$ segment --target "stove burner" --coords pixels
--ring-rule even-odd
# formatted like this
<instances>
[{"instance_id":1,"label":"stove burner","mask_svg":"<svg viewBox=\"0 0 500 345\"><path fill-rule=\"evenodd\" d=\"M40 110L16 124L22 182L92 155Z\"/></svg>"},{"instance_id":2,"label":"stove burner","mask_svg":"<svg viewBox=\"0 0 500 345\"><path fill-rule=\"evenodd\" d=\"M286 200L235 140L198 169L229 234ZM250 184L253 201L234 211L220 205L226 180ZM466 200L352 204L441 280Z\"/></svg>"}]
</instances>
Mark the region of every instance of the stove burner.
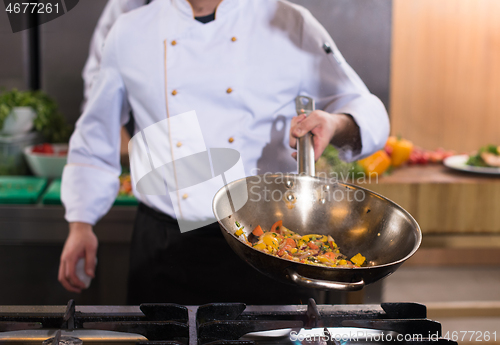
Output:
<instances>
[{"instance_id":1,"label":"stove burner","mask_svg":"<svg viewBox=\"0 0 500 345\"><path fill-rule=\"evenodd\" d=\"M0 342L7 336L21 332L29 332L54 335L56 329L63 330L64 336L60 335L59 344L65 342L64 338L78 333L95 332L102 334L124 334L110 331L139 335L134 343L143 345L152 344L179 345L239 345L262 344L297 344L346 345L354 341L339 341L335 335L342 329L367 330L374 334L399 335L404 343L411 345L456 345L456 343L441 338L441 327L439 323L426 318L426 306L415 303L384 303L380 305L317 305L311 298L306 305L272 306L247 306L241 303L216 303L199 306L182 306L175 304L143 304L139 306L76 306L72 299L66 307L58 306L0 306ZM319 334L324 338L312 341L292 340L292 334L299 336ZM362 338L358 343L365 344L382 344ZM47 344L57 344L56 337L46 340ZM137 342L142 336L149 340Z\"/></svg>"},{"instance_id":2,"label":"stove burner","mask_svg":"<svg viewBox=\"0 0 500 345\"><path fill-rule=\"evenodd\" d=\"M55 337L50 338L44 341L43 341L42 345L81 345L84 343L81 339L74 337L65 336L61 336L61 332L59 329L56 333ZM74 303L73 301L73 305L74 307ZM69 308L69 303L68 306Z\"/></svg>"}]
</instances>

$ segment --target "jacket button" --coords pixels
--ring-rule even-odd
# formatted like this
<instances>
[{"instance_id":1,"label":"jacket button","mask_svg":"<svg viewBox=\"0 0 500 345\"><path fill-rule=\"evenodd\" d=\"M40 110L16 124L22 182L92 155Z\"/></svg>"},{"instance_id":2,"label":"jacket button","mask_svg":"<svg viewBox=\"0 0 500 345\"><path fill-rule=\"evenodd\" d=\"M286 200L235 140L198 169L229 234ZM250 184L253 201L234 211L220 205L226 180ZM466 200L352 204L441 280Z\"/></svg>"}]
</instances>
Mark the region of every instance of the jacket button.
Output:
<instances>
[{"instance_id":1,"label":"jacket button","mask_svg":"<svg viewBox=\"0 0 500 345\"><path fill-rule=\"evenodd\" d=\"M174 46L178 43L174 40L172 42L171 40L171 45Z\"/></svg>"},{"instance_id":2,"label":"jacket button","mask_svg":"<svg viewBox=\"0 0 500 345\"><path fill-rule=\"evenodd\" d=\"M225 91L229 94L233 92L233 89L231 88L229 88Z\"/></svg>"},{"instance_id":3,"label":"jacket button","mask_svg":"<svg viewBox=\"0 0 500 345\"><path fill-rule=\"evenodd\" d=\"M232 37L231 40L233 42L237 41L237 38L236 37Z\"/></svg>"},{"instance_id":4,"label":"jacket button","mask_svg":"<svg viewBox=\"0 0 500 345\"><path fill-rule=\"evenodd\" d=\"M171 94L174 96L177 95L177 91L175 90L173 90Z\"/></svg>"},{"instance_id":5,"label":"jacket button","mask_svg":"<svg viewBox=\"0 0 500 345\"><path fill-rule=\"evenodd\" d=\"M177 142L176 146L179 147L183 146L182 145L182 143L181 142Z\"/></svg>"},{"instance_id":6,"label":"jacket button","mask_svg":"<svg viewBox=\"0 0 500 345\"><path fill-rule=\"evenodd\" d=\"M183 200L184 199L187 199L188 198L188 194L186 193L182 195Z\"/></svg>"},{"instance_id":7,"label":"jacket button","mask_svg":"<svg viewBox=\"0 0 500 345\"><path fill-rule=\"evenodd\" d=\"M229 143L233 143L234 142L234 138L232 137L231 136L228 140Z\"/></svg>"}]
</instances>

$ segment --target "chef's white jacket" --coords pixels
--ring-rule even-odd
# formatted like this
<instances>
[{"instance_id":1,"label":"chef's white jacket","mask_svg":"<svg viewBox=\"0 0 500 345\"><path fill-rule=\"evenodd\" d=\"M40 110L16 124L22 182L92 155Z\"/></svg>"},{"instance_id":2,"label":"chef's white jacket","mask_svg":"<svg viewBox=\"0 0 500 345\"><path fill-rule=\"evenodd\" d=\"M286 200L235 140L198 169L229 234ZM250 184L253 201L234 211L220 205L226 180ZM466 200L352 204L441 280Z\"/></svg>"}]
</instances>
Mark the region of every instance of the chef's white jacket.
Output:
<instances>
[{"instance_id":1,"label":"chef's white jacket","mask_svg":"<svg viewBox=\"0 0 500 345\"><path fill-rule=\"evenodd\" d=\"M91 91L88 102L71 138L68 164L64 170L62 184L62 200L66 209L66 219L70 222L78 221L93 224L109 210L118 192L120 168L119 154L121 125L128 121L128 106L134 111L136 133L165 119L194 110L207 148L231 148L239 151L247 176L267 172L294 172L296 165L288 145L289 122L296 113L294 99L298 94L315 98L317 108L332 113L351 114L361 131L362 152L350 156L354 161L383 147L389 132L388 116L382 102L370 93L358 76L345 61L327 32L305 8L280 0L222 0L216 11L216 20L206 24L195 21L190 3L186 0L158 0L120 16L106 39L100 70ZM214 216L210 207L200 207L202 201L213 197L212 191L186 195L174 200L168 195L143 195L134 190L136 197L148 206L175 217L173 202L179 207L186 221ZM190 127L186 125L169 134L173 159L198 152ZM326 43L333 49L330 53L322 47Z\"/></svg>"}]
</instances>

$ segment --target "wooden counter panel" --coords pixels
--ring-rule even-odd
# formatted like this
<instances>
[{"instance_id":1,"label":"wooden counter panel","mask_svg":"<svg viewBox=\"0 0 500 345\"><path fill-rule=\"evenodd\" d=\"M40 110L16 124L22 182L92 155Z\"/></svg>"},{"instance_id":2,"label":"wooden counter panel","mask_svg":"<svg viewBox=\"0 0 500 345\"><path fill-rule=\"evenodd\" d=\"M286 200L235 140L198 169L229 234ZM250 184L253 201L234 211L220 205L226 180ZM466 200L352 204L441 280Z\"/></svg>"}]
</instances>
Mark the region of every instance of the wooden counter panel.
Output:
<instances>
[{"instance_id":1,"label":"wooden counter panel","mask_svg":"<svg viewBox=\"0 0 500 345\"><path fill-rule=\"evenodd\" d=\"M451 171L440 165L421 167L406 167L395 170L392 175L380 178L378 182L362 186L380 194L394 201L408 211L417 220L424 234L437 233L500 233L500 178L488 176L467 174Z\"/></svg>"}]
</instances>

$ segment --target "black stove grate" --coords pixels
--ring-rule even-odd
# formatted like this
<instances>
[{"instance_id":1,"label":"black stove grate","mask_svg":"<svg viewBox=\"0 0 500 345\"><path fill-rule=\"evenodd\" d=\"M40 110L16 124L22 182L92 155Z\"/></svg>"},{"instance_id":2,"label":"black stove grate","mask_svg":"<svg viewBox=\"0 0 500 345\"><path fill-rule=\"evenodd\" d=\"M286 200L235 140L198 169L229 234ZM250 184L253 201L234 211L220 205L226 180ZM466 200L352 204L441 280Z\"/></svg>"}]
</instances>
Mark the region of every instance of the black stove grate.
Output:
<instances>
[{"instance_id":1,"label":"black stove grate","mask_svg":"<svg viewBox=\"0 0 500 345\"><path fill-rule=\"evenodd\" d=\"M439 323L426 318L426 306L415 303L382 303L380 307L367 305L339 305L318 307L314 300L310 300L306 309L301 311L280 308L274 309L260 308L256 311L244 309L242 304L212 304L199 307L196 320L198 340L198 345L247 344L254 344L255 342L239 339L247 333L286 328L295 328L352 327L373 329L395 332L404 335L412 335L411 340L405 342L423 344L430 343L435 344L445 342L449 345L455 343L444 339L440 339L442 329Z\"/></svg>"},{"instance_id":2,"label":"black stove grate","mask_svg":"<svg viewBox=\"0 0 500 345\"><path fill-rule=\"evenodd\" d=\"M150 340L137 344L201 345L299 344L288 339L274 340L242 339L247 333L279 329L323 329L328 333L328 328L349 327L375 329L413 337L405 339L405 343L411 345L453 345L457 343L441 338L441 327L439 323L426 318L426 306L415 303L384 303L380 305L316 305L315 300L310 300L307 306L247 306L241 303L217 303L200 306L187 307L175 304L143 304L137 307L76 306L71 300L66 307L16 307L12 306L0 307L0 332L37 329L87 329L117 331L140 334ZM336 345L346 345L337 341L330 340L313 344Z\"/></svg>"}]
</instances>

